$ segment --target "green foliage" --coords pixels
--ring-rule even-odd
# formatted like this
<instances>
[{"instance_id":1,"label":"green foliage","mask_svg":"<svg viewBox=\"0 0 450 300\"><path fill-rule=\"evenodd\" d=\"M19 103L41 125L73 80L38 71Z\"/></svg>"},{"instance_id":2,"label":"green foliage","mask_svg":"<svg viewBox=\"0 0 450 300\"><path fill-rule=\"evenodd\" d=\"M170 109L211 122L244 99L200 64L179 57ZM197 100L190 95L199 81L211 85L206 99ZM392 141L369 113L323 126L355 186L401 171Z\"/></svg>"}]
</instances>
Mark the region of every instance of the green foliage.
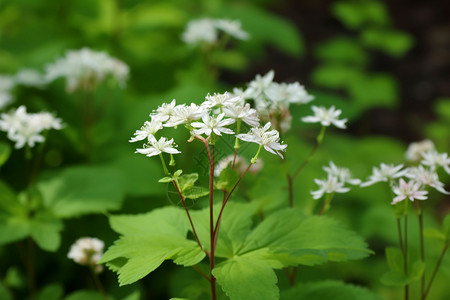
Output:
<instances>
[{"instance_id":1,"label":"green foliage","mask_svg":"<svg viewBox=\"0 0 450 300\"><path fill-rule=\"evenodd\" d=\"M326 41L322 43L317 46L315 53L318 59L331 62L347 63L357 65L365 65L369 59L368 54L358 42L348 37L339 37Z\"/></svg>"},{"instance_id":2,"label":"green foliage","mask_svg":"<svg viewBox=\"0 0 450 300\"><path fill-rule=\"evenodd\" d=\"M87 299L96 300L105 300L105 298L101 293L93 291L84 290L81 290L77 291L64 298L64 300L83 300ZM108 296L106 299L110 299Z\"/></svg>"},{"instance_id":3,"label":"green foliage","mask_svg":"<svg viewBox=\"0 0 450 300\"><path fill-rule=\"evenodd\" d=\"M412 36L403 32L395 30L390 29L386 29L368 28L361 32L361 40L364 45L370 48L379 50L385 52L385 53L394 57L398 57L403 56L406 52L412 48L413 44L413 40Z\"/></svg>"},{"instance_id":4,"label":"green foliage","mask_svg":"<svg viewBox=\"0 0 450 300\"><path fill-rule=\"evenodd\" d=\"M222 170L219 176L218 181L215 182L215 186L217 189L225 191L229 193L235 184L236 184L240 177L236 170L232 169L232 162L230 162L225 169Z\"/></svg>"},{"instance_id":5,"label":"green foliage","mask_svg":"<svg viewBox=\"0 0 450 300\"><path fill-rule=\"evenodd\" d=\"M62 299L62 298L64 291L61 285L57 284L53 284L45 287L39 292L37 300L57 300Z\"/></svg>"},{"instance_id":6,"label":"green foliage","mask_svg":"<svg viewBox=\"0 0 450 300\"><path fill-rule=\"evenodd\" d=\"M366 25L372 25L385 26L390 24L390 19L384 3L380 1L374 0L345 0L343 1L337 1L333 3L332 10L333 14L350 29L357 29Z\"/></svg>"},{"instance_id":7,"label":"green foliage","mask_svg":"<svg viewBox=\"0 0 450 300\"><path fill-rule=\"evenodd\" d=\"M281 299L284 300L292 299L317 300L327 299L342 300L380 300L382 299L365 288L358 286L337 281L320 281L318 282L309 282L302 284L300 284L292 288L281 293Z\"/></svg>"},{"instance_id":8,"label":"green foliage","mask_svg":"<svg viewBox=\"0 0 450 300\"><path fill-rule=\"evenodd\" d=\"M11 153L11 149L9 145L5 143L1 142L0 143L0 167L7 161Z\"/></svg>"},{"instance_id":9,"label":"green foliage","mask_svg":"<svg viewBox=\"0 0 450 300\"><path fill-rule=\"evenodd\" d=\"M400 249L396 248L388 247L386 250L386 257L390 271L384 274L380 279L383 284L391 286L403 286L409 284L413 281L418 280L422 275L425 269L425 265L423 262L419 261L414 262L411 266L408 266L408 274L405 274L404 265L403 255Z\"/></svg>"}]
</instances>

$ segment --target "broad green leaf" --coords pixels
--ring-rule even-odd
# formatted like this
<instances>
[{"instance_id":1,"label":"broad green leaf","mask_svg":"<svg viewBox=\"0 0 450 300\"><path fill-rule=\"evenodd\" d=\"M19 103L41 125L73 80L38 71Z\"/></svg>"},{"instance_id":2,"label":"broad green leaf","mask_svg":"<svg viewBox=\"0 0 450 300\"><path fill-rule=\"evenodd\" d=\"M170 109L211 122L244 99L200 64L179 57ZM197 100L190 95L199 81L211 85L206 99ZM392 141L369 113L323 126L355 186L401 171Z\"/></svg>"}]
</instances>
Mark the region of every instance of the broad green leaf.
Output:
<instances>
[{"instance_id":1,"label":"broad green leaf","mask_svg":"<svg viewBox=\"0 0 450 300\"><path fill-rule=\"evenodd\" d=\"M381 298L370 291L366 288L337 281L321 281L317 282L308 282L300 284L292 288L282 292L280 299L285 300L295 299L314 300L332 299L335 300L383 300Z\"/></svg>"},{"instance_id":2,"label":"broad green leaf","mask_svg":"<svg viewBox=\"0 0 450 300\"><path fill-rule=\"evenodd\" d=\"M188 240L186 236L190 225L188 221L184 210L173 207L167 207L155 210L145 215L129 216L112 216L110 219L111 225L114 230L122 234L119 240L112 246L108 250L101 259L102 263L106 262L109 267L118 273L120 285L130 284L142 278L156 269L164 260L171 259L177 264L188 266L199 263L205 257L205 253L200 248L195 241Z\"/></svg>"},{"instance_id":3,"label":"broad green leaf","mask_svg":"<svg viewBox=\"0 0 450 300\"><path fill-rule=\"evenodd\" d=\"M62 221L51 214L47 212L37 212L30 221L30 235L42 249L49 251L55 251L59 248L61 241L60 231L62 231L63 227Z\"/></svg>"},{"instance_id":4,"label":"broad green leaf","mask_svg":"<svg viewBox=\"0 0 450 300\"><path fill-rule=\"evenodd\" d=\"M382 51L394 57L399 57L405 54L414 44L414 40L412 36L406 33L399 31L393 30L389 30L373 28L363 30L361 34L361 39L362 43L368 47Z\"/></svg>"},{"instance_id":5,"label":"broad green leaf","mask_svg":"<svg viewBox=\"0 0 450 300\"><path fill-rule=\"evenodd\" d=\"M245 253L261 248L267 248L276 254L285 254L287 257L286 262L290 263L285 266L298 264L313 265L327 260L332 261L344 261L354 259L360 259L365 257L371 253L363 239L350 230L346 229L332 219L325 216L303 216L299 210L295 209L289 209L275 213L268 217L253 230L246 239L245 245L241 252Z\"/></svg>"},{"instance_id":6,"label":"broad green leaf","mask_svg":"<svg viewBox=\"0 0 450 300\"><path fill-rule=\"evenodd\" d=\"M279 291L277 285L277 277L271 266L263 260L255 259L251 256L241 255L225 261L219 264L214 268L213 273L225 293L229 296L231 300L242 300L279 299Z\"/></svg>"},{"instance_id":7,"label":"broad green leaf","mask_svg":"<svg viewBox=\"0 0 450 300\"><path fill-rule=\"evenodd\" d=\"M52 284L45 287L40 291L38 295L37 300L61 300L64 293L64 290L62 286L58 284Z\"/></svg>"},{"instance_id":8,"label":"broad green leaf","mask_svg":"<svg viewBox=\"0 0 450 300\"><path fill-rule=\"evenodd\" d=\"M56 216L65 218L95 213L103 213L109 210L114 210L120 208L124 193L123 184L123 178L119 172L115 169L106 167L82 166L78 167L74 167L63 170L59 175L45 181L40 181L39 186L46 206L51 209Z\"/></svg>"},{"instance_id":9,"label":"broad green leaf","mask_svg":"<svg viewBox=\"0 0 450 300\"><path fill-rule=\"evenodd\" d=\"M11 152L11 148L8 144L1 142L0 143L0 167L7 161L9 157Z\"/></svg>"}]
</instances>

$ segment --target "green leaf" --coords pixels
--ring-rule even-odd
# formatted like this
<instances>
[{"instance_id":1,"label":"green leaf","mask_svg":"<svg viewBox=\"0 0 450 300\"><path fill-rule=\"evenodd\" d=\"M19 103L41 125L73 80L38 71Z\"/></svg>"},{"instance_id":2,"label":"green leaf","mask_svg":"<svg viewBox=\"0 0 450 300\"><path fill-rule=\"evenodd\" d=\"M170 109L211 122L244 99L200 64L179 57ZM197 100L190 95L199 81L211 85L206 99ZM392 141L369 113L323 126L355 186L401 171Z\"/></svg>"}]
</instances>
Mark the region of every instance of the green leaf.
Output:
<instances>
[{"instance_id":1,"label":"green leaf","mask_svg":"<svg viewBox=\"0 0 450 300\"><path fill-rule=\"evenodd\" d=\"M421 278L422 275L425 269L425 265L422 261L417 261L408 267L408 275L404 275L404 270L397 269L398 265L395 265L396 269L392 269L381 276L380 281L384 284L390 286L403 286Z\"/></svg>"},{"instance_id":2,"label":"green leaf","mask_svg":"<svg viewBox=\"0 0 450 300\"><path fill-rule=\"evenodd\" d=\"M275 273L270 265L262 260L253 258L250 256L243 255L241 256L237 256L219 264L214 268L213 273L225 293L229 296L231 300L242 300L279 299L279 291L277 285L277 278Z\"/></svg>"},{"instance_id":3,"label":"green leaf","mask_svg":"<svg viewBox=\"0 0 450 300\"><path fill-rule=\"evenodd\" d=\"M356 81L363 75L362 71L356 67L350 67L344 64L336 63L327 63L317 67L314 71L312 75L312 79L315 84L331 88L346 88L352 85Z\"/></svg>"},{"instance_id":4,"label":"green leaf","mask_svg":"<svg viewBox=\"0 0 450 300\"><path fill-rule=\"evenodd\" d=\"M49 251L55 251L59 248L61 241L60 231L62 231L63 227L62 221L54 216L48 212L37 212L30 221L30 235L42 249Z\"/></svg>"},{"instance_id":5,"label":"green leaf","mask_svg":"<svg viewBox=\"0 0 450 300\"><path fill-rule=\"evenodd\" d=\"M319 59L333 62L354 64L359 65L363 65L367 62L368 58L366 52L357 41L346 37L339 37L327 41L319 45L316 50L316 55Z\"/></svg>"},{"instance_id":6,"label":"green leaf","mask_svg":"<svg viewBox=\"0 0 450 300\"><path fill-rule=\"evenodd\" d=\"M203 187L199 187L195 186L195 183L198 179L198 174L196 173L192 173L190 174L184 174L178 177L177 178L177 183L181 193L182 194L184 198L196 199L204 196L209 194L209 190Z\"/></svg>"},{"instance_id":7,"label":"green leaf","mask_svg":"<svg viewBox=\"0 0 450 300\"><path fill-rule=\"evenodd\" d=\"M338 223L332 219L324 216L303 216L299 210L295 209L289 209L275 213L267 218L253 230L247 238L245 245L241 252L245 253L261 248L268 248L277 256L284 255L283 260L278 259L286 266L299 264L312 265L328 261L343 261L363 258L371 253L363 239L352 232L344 228Z\"/></svg>"},{"instance_id":8,"label":"green leaf","mask_svg":"<svg viewBox=\"0 0 450 300\"><path fill-rule=\"evenodd\" d=\"M165 183L172 182L173 180L173 178L171 177L164 177L159 180L157 181L160 183Z\"/></svg>"},{"instance_id":9,"label":"green leaf","mask_svg":"<svg viewBox=\"0 0 450 300\"><path fill-rule=\"evenodd\" d=\"M360 106L366 109L373 107L389 107L391 108L395 106L398 98L398 93L397 82L391 75L385 74L375 74L377 75L365 76L360 76L350 82L349 92L355 102Z\"/></svg>"},{"instance_id":10,"label":"green leaf","mask_svg":"<svg viewBox=\"0 0 450 300\"><path fill-rule=\"evenodd\" d=\"M62 286L58 284L52 284L45 287L40 291L38 295L37 300L61 300L64 293L64 290Z\"/></svg>"},{"instance_id":11,"label":"green leaf","mask_svg":"<svg viewBox=\"0 0 450 300\"><path fill-rule=\"evenodd\" d=\"M342 282L329 280L331 281L308 282L300 284L292 288L282 292L280 299L284 300L295 299L322 300L324 299L343 300L383 300L381 298L370 291L366 288Z\"/></svg>"},{"instance_id":12,"label":"green leaf","mask_svg":"<svg viewBox=\"0 0 450 300\"><path fill-rule=\"evenodd\" d=\"M0 143L0 167L7 161L11 153L11 148L8 144L1 142Z\"/></svg>"},{"instance_id":13,"label":"green leaf","mask_svg":"<svg viewBox=\"0 0 450 300\"><path fill-rule=\"evenodd\" d=\"M110 268L118 273L120 285L130 284L142 278L157 268L164 260L171 259L177 264L188 266L196 264L205 257L205 253L200 248L195 241L189 240L186 236L190 225L188 221L184 210L173 207L168 207L155 210L147 214L134 216L114 216L110 217L111 227L123 235L108 250L101 259L101 263L107 262ZM121 259L118 264L118 259Z\"/></svg>"},{"instance_id":14,"label":"green leaf","mask_svg":"<svg viewBox=\"0 0 450 300\"><path fill-rule=\"evenodd\" d=\"M0 245L20 240L28 236L29 232L28 215L28 211L25 206L18 201L16 196L12 190L1 181L0 182Z\"/></svg>"},{"instance_id":15,"label":"green leaf","mask_svg":"<svg viewBox=\"0 0 450 300\"><path fill-rule=\"evenodd\" d=\"M363 44L368 47L382 51L389 55L395 57L399 57L405 54L409 50L411 49L414 43L414 40L412 36L408 34L403 32L390 29L390 30L374 28L369 28L362 31L360 38Z\"/></svg>"},{"instance_id":16,"label":"green leaf","mask_svg":"<svg viewBox=\"0 0 450 300\"><path fill-rule=\"evenodd\" d=\"M350 1L338 1L333 3L332 10L333 14L346 26L351 29L356 29L361 27L365 25L388 25L390 21L385 4L383 2L374 0L364 1Z\"/></svg>"},{"instance_id":17,"label":"green leaf","mask_svg":"<svg viewBox=\"0 0 450 300\"><path fill-rule=\"evenodd\" d=\"M404 264L403 259L403 255L400 249L392 247L387 247L385 251L385 253L389 268L392 271L398 271L402 273Z\"/></svg>"},{"instance_id":18,"label":"green leaf","mask_svg":"<svg viewBox=\"0 0 450 300\"><path fill-rule=\"evenodd\" d=\"M105 300L105 297L100 293L95 291L79 290L75 292L64 298L64 300L87 300L85 299L94 300ZM110 299L108 296L106 299Z\"/></svg>"},{"instance_id":19,"label":"green leaf","mask_svg":"<svg viewBox=\"0 0 450 300\"><path fill-rule=\"evenodd\" d=\"M436 239L440 240L444 240L444 241L448 239L448 236L439 230L435 228L425 228L424 231L424 236L428 238Z\"/></svg>"},{"instance_id":20,"label":"green leaf","mask_svg":"<svg viewBox=\"0 0 450 300\"><path fill-rule=\"evenodd\" d=\"M56 216L64 218L79 216L84 214L103 213L109 210L114 210L120 208L124 193L123 184L123 178L119 172L115 169L106 167L88 166L82 166L65 169L57 176L45 181L41 181L38 186L42 193L45 205L51 209Z\"/></svg>"},{"instance_id":21,"label":"green leaf","mask_svg":"<svg viewBox=\"0 0 450 300\"><path fill-rule=\"evenodd\" d=\"M449 214L444 218L443 223L443 231L447 239L450 240L450 214Z\"/></svg>"},{"instance_id":22,"label":"green leaf","mask_svg":"<svg viewBox=\"0 0 450 300\"><path fill-rule=\"evenodd\" d=\"M1 281L0 282L0 299L8 300L12 300L13 299L12 295L9 290L5 287Z\"/></svg>"}]
</instances>

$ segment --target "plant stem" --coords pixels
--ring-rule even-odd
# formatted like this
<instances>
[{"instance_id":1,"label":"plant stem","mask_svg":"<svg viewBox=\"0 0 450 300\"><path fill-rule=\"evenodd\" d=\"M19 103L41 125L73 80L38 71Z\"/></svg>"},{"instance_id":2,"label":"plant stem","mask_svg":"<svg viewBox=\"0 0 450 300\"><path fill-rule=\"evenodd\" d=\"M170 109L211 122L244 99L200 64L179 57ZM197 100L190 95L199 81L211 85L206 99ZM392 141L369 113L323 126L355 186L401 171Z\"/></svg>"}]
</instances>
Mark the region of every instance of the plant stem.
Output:
<instances>
[{"instance_id":1,"label":"plant stem","mask_svg":"<svg viewBox=\"0 0 450 300\"><path fill-rule=\"evenodd\" d=\"M293 194L293 177L290 176L290 174L287 174L288 185L289 195L289 207L291 207L292 208L294 203L293 202L294 199Z\"/></svg>"},{"instance_id":2,"label":"plant stem","mask_svg":"<svg viewBox=\"0 0 450 300\"><path fill-rule=\"evenodd\" d=\"M175 180L172 181L181 199L188 218L192 229L197 242L201 250L204 250L196 232L195 227L194 225L188 209L184 198L180 191L178 186Z\"/></svg>"},{"instance_id":3,"label":"plant stem","mask_svg":"<svg viewBox=\"0 0 450 300\"><path fill-rule=\"evenodd\" d=\"M408 274L408 245L407 226L407 213L405 213L404 218L404 271L406 277ZM408 300L409 298L409 284L407 284L404 289L405 293L405 300ZM406 201L408 200L405 200L406 204L407 203Z\"/></svg>"},{"instance_id":4,"label":"plant stem","mask_svg":"<svg viewBox=\"0 0 450 300\"><path fill-rule=\"evenodd\" d=\"M214 268L215 264L215 251L214 234L215 230L214 226L213 199L213 191L214 169L214 145L211 145L212 149L212 158L211 155L210 150L207 142L205 140L205 144L207 151L210 168L210 180L209 184L210 192L210 251L209 255L210 261L210 276L212 299L216 300L216 284L215 286L216 279L212 272Z\"/></svg>"},{"instance_id":5,"label":"plant stem","mask_svg":"<svg viewBox=\"0 0 450 300\"><path fill-rule=\"evenodd\" d=\"M401 229L401 222L400 218L396 217L398 218L396 218L397 226L399 241L399 246L403 256L405 255L404 252L403 241Z\"/></svg>"},{"instance_id":6,"label":"plant stem","mask_svg":"<svg viewBox=\"0 0 450 300\"><path fill-rule=\"evenodd\" d=\"M203 277L209 281L211 281L211 278L209 277L195 265L193 265L192 268L196 271Z\"/></svg>"},{"instance_id":7,"label":"plant stem","mask_svg":"<svg viewBox=\"0 0 450 300\"><path fill-rule=\"evenodd\" d=\"M422 296L422 300L425 300L430 290L432 284L439 268L441 264L445 254L448 248L450 242L446 241L442 252L434 269L427 287L424 294Z\"/></svg>"},{"instance_id":8,"label":"plant stem","mask_svg":"<svg viewBox=\"0 0 450 300\"><path fill-rule=\"evenodd\" d=\"M418 213L419 228L420 240L420 247L421 259L422 263L425 263L425 257L424 242L423 223L423 215L419 206ZM421 279L421 295L424 295L425 287L425 272L423 272ZM418 205L420 205L420 202L416 201L418 202Z\"/></svg>"},{"instance_id":9,"label":"plant stem","mask_svg":"<svg viewBox=\"0 0 450 300\"><path fill-rule=\"evenodd\" d=\"M98 275L95 270L95 266L90 266L89 269L91 270L91 274L94 281L94 283L96 287L99 291L101 294L103 299L107 299L107 295L103 286L100 280L99 279Z\"/></svg>"}]
</instances>

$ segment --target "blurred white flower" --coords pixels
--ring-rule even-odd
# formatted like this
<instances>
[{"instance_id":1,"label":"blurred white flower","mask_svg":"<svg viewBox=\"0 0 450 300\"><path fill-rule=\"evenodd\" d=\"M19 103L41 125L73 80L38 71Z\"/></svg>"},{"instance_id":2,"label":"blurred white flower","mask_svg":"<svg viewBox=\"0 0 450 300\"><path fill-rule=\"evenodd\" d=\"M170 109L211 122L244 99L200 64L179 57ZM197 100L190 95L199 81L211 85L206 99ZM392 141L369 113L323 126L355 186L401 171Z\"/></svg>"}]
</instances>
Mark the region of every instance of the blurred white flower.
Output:
<instances>
[{"instance_id":1,"label":"blurred white flower","mask_svg":"<svg viewBox=\"0 0 450 300\"><path fill-rule=\"evenodd\" d=\"M244 40L250 39L249 38L249 34L241 28L241 23L239 20L217 19L213 21L216 28L237 39Z\"/></svg>"},{"instance_id":2,"label":"blurred white flower","mask_svg":"<svg viewBox=\"0 0 450 300\"><path fill-rule=\"evenodd\" d=\"M61 119L57 118L52 114L47 112L35 113L27 113L25 106L20 106L20 107L8 113L4 113L0 115L0 130L7 132L7 137L12 141L16 142L15 147L17 149L21 148L27 145L30 147L34 147L35 143L40 143L45 140L43 135L41 134L43 130L55 129L59 130L63 128Z\"/></svg>"},{"instance_id":3,"label":"blurred white flower","mask_svg":"<svg viewBox=\"0 0 450 300\"><path fill-rule=\"evenodd\" d=\"M153 119L149 122L150 121L145 121L144 125L138 130L134 133L134 137L133 137L128 141L130 142L134 142L146 139L148 140L149 136L154 136L154 134L163 128L162 123L162 122L157 119Z\"/></svg>"},{"instance_id":4,"label":"blurred white flower","mask_svg":"<svg viewBox=\"0 0 450 300\"><path fill-rule=\"evenodd\" d=\"M185 30L182 35L182 39L185 43L190 44L198 44L204 42L211 44L217 40L218 36L216 28L213 20L209 18L204 18L202 19L197 19L189 21L186 26Z\"/></svg>"},{"instance_id":5,"label":"blurred white flower","mask_svg":"<svg viewBox=\"0 0 450 300\"><path fill-rule=\"evenodd\" d=\"M361 184L361 187L365 187L373 184L379 182L387 182L392 180L393 179L398 178L404 176L408 173L408 169L403 169L402 171L403 165L404 164L401 164L397 166L384 164L385 163L381 163L379 168L373 167L373 172L368 181Z\"/></svg>"},{"instance_id":6,"label":"blurred white flower","mask_svg":"<svg viewBox=\"0 0 450 300\"><path fill-rule=\"evenodd\" d=\"M338 120L338 118L342 111L340 110L336 110L334 106L333 106L328 109L324 107L311 106L314 113L314 116L303 117L302 120L304 122L319 123L323 126L329 126L332 124L338 128L345 129L346 127L345 122L346 124L347 119Z\"/></svg>"},{"instance_id":7,"label":"blurred white flower","mask_svg":"<svg viewBox=\"0 0 450 300\"><path fill-rule=\"evenodd\" d=\"M320 199L324 194L343 193L350 191L350 188L344 187L344 182L338 180L338 177L330 175L329 175L326 180L313 179L318 186L319 184L319 189L315 191L311 191L311 193L313 197L313 199Z\"/></svg>"},{"instance_id":8,"label":"blurred white flower","mask_svg":"<svg viewBox=\"0 0 450 300\"><path fill-rule=\"evenodd\" d=\"M180 151L176 149L174 143L173 138L169 140L168 141L165 137L161 137L158 141L153 135L149 135L148 138L149 142L148 144L144 144L144 148L140 149L136 149L136 153L144 154L148 157L155 156L160 154L164 152L166 153L175 154L181 153Z\"/></svg>"},{"instance_id":9,"label":"blurred white flower","mask_svg":"<svg viewBox=\"0 0 450 300\"><path fill-rule=\"evenodd\" d=\"M107 53L95 51L88 48L83 48L79 50L68 50L63 58L59 58L53 63L46 66L46 71L45 78L47 82L51 82L59 78L65 78L66 82L66 89L69 93L78 90L91 91L104 81L107 76L111 75L119 84L122 88L129 74L129 67L124 63L116 58L110 57Z\"/></svg>"},{"instance_id":10,"label":"blurred white flower","mask_svg":"<svg viewBox=\"0 0 450 300\"><path fill-rule=\"evenodd\" d=\"M290 103L308 103L314 99L314 97L308 94L304 87L297 82L291 83L289 84L272 82L265 90L265 94L276 106L280 106L281 108L288 107Z\"/></svg>"},{"instance_id":11,"label":"blurred white flower","mask_svg":"<svg viewBox=\"0 0 450 300\"><path fill-rule=\"evenodd\" d=\"M263 146L266 150L274 154L276 154L283 158L283 156L280 151L285 151L287 145L285 144L279 143L280 138L279 137L279 132L276 130L272 130L268 131L271 126L271 122L267 122L264 127L255 127L251 128L250 132L246 134L238 134L236 137L244 141L256 143Z\"/></svg>"},{"instance_id":12,"label":"blurred white flower","mask_svg":"<svg viewBox=\"0 0 450 300\"><path fill-rule=\"evenodd\" d=\"M206 134L204 135L210 136L213 132L217 135L221 136L221 133L230 134L235 134L231 129L224 127L232 124L236 121L230 118L224 119L225 114L223 113L219 114L217 117L211 116L207 113L203 113L202 118L202 122L194 122L190 124L195 128L193 131L194 134L199 135Z\"/></svg>"},{"instance_id":13,"label":"blurred white flower","mask_svg":"<svg viewBox=\"0 0 450 300\"><path fill-rule=\"evenodd\" d=\"M256 75L255 79L249 83L248 88L244 91L243 96L245 98L252 98L254 99L258 97L270 86L273 81L274 75L274 71L272 70L263 76L259 75Z\"/></svg>"},{"instance_id":14,"label":"blurred white flower","mask_svg":"<svg viewBox=\"0 0 450 300\"><path fill-rule=\"evenodd\" d=\"M352 174L348 168L338 167L331 161L330 160L330 165L322 168L328 173L328 177L329 176L337 177L339 181L345 183L349 183L353 185L358 185L362 182L361 181L360 179L352 178Z\"/></svg>"},{"instance_id":15,"label":"blurred white flower","mask_svg":"<svg viewBox=\"0 0 450 300\"><path fill-rule=\"evenodd\" d=\"M435 150L431 150L433 151L423 152L422 155L423 159L421 163L428 166L433 170L437 168L438 167L443 167L445 171L449 174L450 174L450 158L447 153L439 153Z\"/></svg>"},{"instance_id":16,"label":"blurred white flower","mask_svg":"<svg viewBox=\"0 0 450 300\"><path fill-rule=\"evenodd\" d=\"M412 180L407 183L401 178L398 186L393 186L393 192L397 195L390 204L395 204L404 200L407 198L411 201L418 200L426 200L428 192L420 190L421 186L421 184L417 182L412 181Z\"/></svg>"},{"instance_id":17,"label":"blurred white flower","mask_svg":"<svg viewBox=\"0 0 450 300\"><path fill-rule=\"evenodd\" d=\"M77 263L81 265L86 265L94 268L95 272L99 273L103 270L102 266L97 264L103 254L104 242L96 238L89 237L85 237L79 239L72 245L68 254L68 258L72 259Z\"/></svg>"},{"instance_id":18,"label":"blurred white flower","mask_svg":"<svg viewBox=\"0 0 450 300\"><path fill-rule=\"evenodd\" d=\"M438 175L435 171L425 169L422 165L417 166L419 167L412 167L408 169L408 173L405 176L421 184L422 185L427 185L434 188L438 191L445 194L450 194L450 193L444 189L444 185L441 181L440 183Z\"/></svg>"},{"instance_id":19,"label":"blurred white flower","mask_svg":"<svg viewBox=\"0 0 450 300\"><path fill-rule=\"evenodd\" d=\"M0 110L2 109L12 102L13 98L11 91L14 87L14 81L12 77L8 75L1 75L0 73Z\"/></svg>"},{"instance_id":20,"label":"blurred white flower","mask_svg":"<svg viewBox=\"0 0 450 300\"><path fill-rule=\"evenodd\" d=\"M423 153L435 150L435 146L431 140L425 140L418 142L414 142L409 145L407 150L405 154L407 160L418 162L422 159L422 153Z\"/></svg>"},{"instance_id":21,"label":"blurred white flower","mask_svg":"<svg viewBox=\"0 0 450 300\"><path fill-rule=\"evenodd\" d=\"M43 74L36 70L27 68L22 68L24 69L21 69L15 74L14 79L16 83L17 84L27 86L29 87L42 88L47 84L47 82Z\"/></svg>"}]
</instances>

